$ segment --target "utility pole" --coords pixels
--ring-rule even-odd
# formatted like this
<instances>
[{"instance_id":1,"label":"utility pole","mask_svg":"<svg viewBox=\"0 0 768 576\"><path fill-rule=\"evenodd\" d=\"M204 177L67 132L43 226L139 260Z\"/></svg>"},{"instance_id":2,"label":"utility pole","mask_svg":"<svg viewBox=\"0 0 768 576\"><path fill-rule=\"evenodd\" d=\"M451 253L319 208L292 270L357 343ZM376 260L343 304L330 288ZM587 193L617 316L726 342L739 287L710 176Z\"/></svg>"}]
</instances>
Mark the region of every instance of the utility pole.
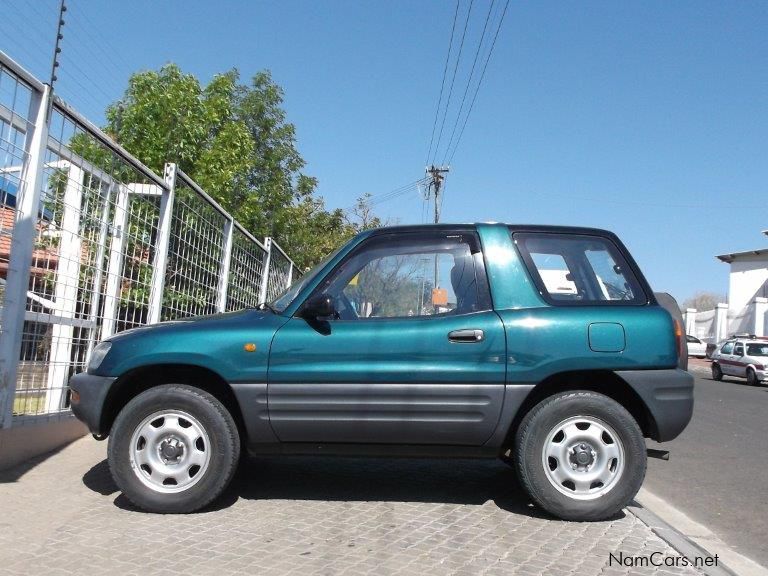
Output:
<instances>
[{"instance_id":1,"label":"utility pole","mask_svg":"<svg viewBox=\"0 0 768 576\"><path fill-rule=\"evenodd\" d=\"M434 164L426 168L426 173L430 175L431 179L427 188L427 199L433 192L434 196L434 223L438 225L440 217L440 194L443 182L445 178L444 174L449 173L449 167L445 166L436 166ZM435 303L435 297L440 287L439 266L438 257L435 253L434 262L433 308L437 311L437 307Z\"/></svg>"},{"instance_id":2,"label":"utility pole","mask_svg":"<svg viewBox=\"0 0 768 576\"><path fill-rule=\"evenodd\" d=\"M59 62L58 59L61 52L60 42L63 38L62 29L65 23L63 18L64 14L67 10L65 3L65 0L60 0L59 10L59 14L55 47L53 55L50 82L51 89L57 79L56 71L59 66Z\"/></svg>"},{"instance_id":3,"label":"utility pole","mask_svg":"<svg viewBox=\"0 0 768 576\"><path fill-rule=\"evenodd\" d=\"M434 192L434 223L439 223L440 213L440 206L439 197L443 182L445 178L444 174L448 173L450 168L446 166L436 166L434 164L426 168L426 173L430 175L431 179L427 188L427 199Z\"/></svg>"}]
</instances>

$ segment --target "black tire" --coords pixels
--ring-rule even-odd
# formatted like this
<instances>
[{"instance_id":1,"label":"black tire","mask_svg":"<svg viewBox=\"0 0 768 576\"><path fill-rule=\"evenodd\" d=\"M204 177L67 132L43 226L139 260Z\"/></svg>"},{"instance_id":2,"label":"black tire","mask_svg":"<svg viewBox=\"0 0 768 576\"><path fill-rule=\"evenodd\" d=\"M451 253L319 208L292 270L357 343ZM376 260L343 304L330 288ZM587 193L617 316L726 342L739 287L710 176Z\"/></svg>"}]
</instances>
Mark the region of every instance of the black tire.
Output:
<instances>
[{"instance_id":1,"label":"black tire","mask_svg":"<svg viewBox=\"0 0 768 576\"><path fill-rule=\"evenodd\" d=\"M108 449L108 462L111 473L118 487L131 502L143 510L160 513L191 513L204 507L220 496L230 482L236 470L240 454L240 440L236 424L227 409L214 397L206 392L192 386L176 384L168 384L149 389L133 398L119 413L112 427ZM155 490L141 481L139 466L135 470L132 461L132 441L134 433L152 414L170 410L183 412L195 418L208 437L209 460L201 476L190 487L178 492L168 493Z\"/></svg>"},{"instance_id":2,"label":"black tire","mask_svg":"<svg viewBox=\"0 0 768 576\"><path fill-rule=\"evenodd\" d=\"M536 504L553 515L564 520L597 521L613 517L632 500L640 488L645 477L647 460L644 437L637 423L628 411L617 402L599 393L588 391L571 391L554 395L543 400L526 414L516 433L514 453L517 471L521 484ZM558 489L549 478L542 459L544 447L551 432L564 421L576 417L587 417L610 426L618 438L624 451L623 469L613 481L611 487L599 497L586 500L567 495Z\"/></svg>"},{"instance_id":3,"label":"black tire","mask_svg":"<svg viewBox=\"0 0 768 576\"><path fill-rule=\"evenodd\" d=\"M713 363L711 368L712 372L712 379L716 381L722 381L723 377L723 373L721 368L718 363Z\"/></svg>"},{"instance_id":4,"label":"black tire","mask_svg":"<svg viewBox=\"0 0 768 576\"><path fill-rule=\"evenodd\" d=\"M751 368L747 368L746 372L746 376L747 384L751 386L758 386L759 384L755 371Z\"/></svg>"}]
</instances>

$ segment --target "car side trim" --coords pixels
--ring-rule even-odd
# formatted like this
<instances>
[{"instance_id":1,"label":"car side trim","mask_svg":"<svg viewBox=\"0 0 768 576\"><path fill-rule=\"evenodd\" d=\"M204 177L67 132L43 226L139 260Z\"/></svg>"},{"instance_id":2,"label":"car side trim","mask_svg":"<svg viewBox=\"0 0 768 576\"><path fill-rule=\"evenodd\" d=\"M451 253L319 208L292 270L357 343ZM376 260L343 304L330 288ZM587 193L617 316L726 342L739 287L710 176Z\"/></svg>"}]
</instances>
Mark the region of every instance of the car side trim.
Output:
<instances>
[{"instance_id":1,"label":"car side trim","mask_svg":"<svg viewBox=\"0 0 768 576\"><path fill-rule=\"evenodd\" d=\"M504 444L507 439L510 428L520 408L530 393L535 388L535 384L507 384L505 388L502 410L495 430L491 437L485 442L484 446L497 449L505 448Z\"/></svg>"},{"instance_id":2,"label":"car side trim","mask_svg":"<svg viewBox=\"0 0 768 576\"><path fill-rule=\"evenodd\" d=\"M623 379L640 397L651 415L655 430L651 436L655 441L664 442L674 439L685 429L693 414L694 396L693 397L694 377L686 371L679 369L660 369L658 370L645 370L615 371L616 375Z\"/></svg>"},{"instance_id":3,"label":"car side trim","mask_svg":"<svg viewBox=\"0 0 768 576\"><path fill-rule=\"evenodd\" d=\"M267 383L230 383L231 387L240 407L246 431L247 438L243 439L245 444L251 445L268 444L275 444L279 442L270 424L267 399Z\"/></svg>"}]
</instances>

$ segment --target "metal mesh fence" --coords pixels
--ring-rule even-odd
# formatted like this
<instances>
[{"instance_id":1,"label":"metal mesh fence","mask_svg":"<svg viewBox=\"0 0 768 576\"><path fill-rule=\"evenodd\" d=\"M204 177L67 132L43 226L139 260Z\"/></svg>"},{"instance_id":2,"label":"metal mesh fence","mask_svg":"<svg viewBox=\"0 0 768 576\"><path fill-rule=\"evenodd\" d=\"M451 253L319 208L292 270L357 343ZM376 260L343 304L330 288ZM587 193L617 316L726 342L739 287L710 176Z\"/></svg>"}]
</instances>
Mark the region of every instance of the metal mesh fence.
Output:
<instances>
[{"instance_id":1,"label":"metal mesh fence","mask_svg":"<svg viewBox=\"0 0 768 576\"><path fill-rule=\"evenodd\" d=\"M2 211L0 221L0 269L3 279L0 283L0 296L4 295L5 285L4 279L9 265L12 232L16 213L16 199L19 191L24 184L22 180L22 169L26 156L24 147L27 125L33 121L29 116L32 88L0 64L0 206Z\"/></svg>"},{"instance_id":2,"label":"metal mesh fence","mask_svg":"<svg viewBox=\"0 0 768 576\"><path fill-rule=\"evenodd\" d=\"M272 301L286 286L290 286L292 278L294 266L291 260L273 239L270 243L270 250L271 256L269 262L269 269L267 287L267 294L266 301Z\"/></svg>"},{"instance_id":3,"label":"metal mesh fence","mask_svg":"<svg viewBox=\"0 0 768 576\"><path fill-rule=\"evenodd\" d=\"M265 247L241 230L236 227L233 231L231 259L227 295L226 310L234 310L254 306L259 303L260 288L263 281L265 259L267 253Z\"/></svg>"},{"instance_id":4,"label":"metal mesh fence","mask_svg":"<svg viewBox=\"0 0 768 576\"><path fill-rule=\"evenodd\" d=\"M30 118L33 88L0 62L0 291L0 303L5 301L6 278L9 270L13 231L17 215L17 200L20 192L26 185L23 175L23 169L28 157L25 147L27 131L34 128L34 118ZM0 306L0 338L5 339L10 336L6 331L6 324L3 320L4 309ZM23 388L15 399L12 409L14 413L26 400ZM24 351L20 363L24 363Z\"/></svg>"},{"instance_id":5,"label":"metal mesh fence","mask_svg":"<svg viewBox=\"0 0 768 576\"><path fill-rule=\"evenodd\" d=\"M270 239L264 245L253 238L186 175L179 170L172 182L153 173L64 103L50 98L42 85L0 51L0 293L0 364L2 368L0 422L9 417L57 414L69 410L68 380L74 373L84 370L94 344L120 331L155 321L243 308L258 304L264 289L270 299L290 283L294 265L288 256Z\"/></svg>"},{"instance_id":6,"label":"metal mesh fence","mask_svg":"<svg viewBox=\"0 0 768 576\"><path fill-rule=\"evenodd\" d=\"M180 172L175 189L163 303L162 319L167 320L180 317L215 313L217 309L219 279L224 247L224 231L227 218L192 188L189 180Z\"/></svg>"},{"instance_id":7,"label":"metal mesh fence","mask_svg":"<svg viewBox=\"0 0 768 576\"><path fill-rule=\"evenodd\" d=\"M15 414L54 413L68 408L68 380L76 372L83 370L88 356L95 342L118 331L145 323L150 290L154 239L157 234L158 196L141 194L150 184L150 178L98 141L90 129L58 105L53 105L48 140L43 160L42 192L36 218L35 234L16 388Z\"/></svg>"}]
</instances>

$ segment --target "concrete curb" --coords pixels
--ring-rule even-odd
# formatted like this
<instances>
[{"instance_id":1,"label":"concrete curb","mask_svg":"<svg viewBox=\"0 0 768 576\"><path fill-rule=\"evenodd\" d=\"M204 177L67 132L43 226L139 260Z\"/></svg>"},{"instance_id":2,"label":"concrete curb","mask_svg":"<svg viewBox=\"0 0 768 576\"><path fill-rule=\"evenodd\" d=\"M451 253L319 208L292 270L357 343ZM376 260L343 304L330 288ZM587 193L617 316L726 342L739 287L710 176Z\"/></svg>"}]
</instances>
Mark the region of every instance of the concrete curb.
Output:
<instances>
[{"instance_id":1,"label":"concrete curb","mask_svg":"<svg viewBox=\"0 0 768 576\"><path fill-rule=\"evenodd\" d=\"M0 470L8 470L31 460L39 456L56 450L87 434L87 428L70 414L52 416L29 417L19 422L15 422L11 428L0 429Z\"/></svg>"},{"instance_id":2,"label":"concrete curb","mask_svg":"<svg viewBox=\"0 0 768 576\"><path fill-rule=\"evenodd\" d=\"M707 576L768 576L768 569L732 549L706 527L696 522L664 500L642 488L634 502L628 507L629 511L649 527L657 535L691 561L695 557L708 556L713 557L717 555L719 561L717 567L696 567Z\"/></svg>"}]
</instances>

